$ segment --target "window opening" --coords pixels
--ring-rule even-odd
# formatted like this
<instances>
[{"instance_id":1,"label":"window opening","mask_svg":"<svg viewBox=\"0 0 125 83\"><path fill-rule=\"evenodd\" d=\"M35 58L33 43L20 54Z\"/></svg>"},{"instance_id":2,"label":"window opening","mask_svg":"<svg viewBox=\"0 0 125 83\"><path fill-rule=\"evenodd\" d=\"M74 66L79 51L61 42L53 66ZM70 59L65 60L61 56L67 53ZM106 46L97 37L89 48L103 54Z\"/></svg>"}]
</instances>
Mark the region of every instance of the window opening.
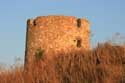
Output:
<instances>
[{"instance_id":1,"label":"window opening","mask_svg":"<svg viewBox=\"0 0 125 83\"><path fill-rule=\"evenodd\" d=\"M79 28L81 25L81 20L79 19L77 19L77 27Z\"/></svg>"},{"instance_id":2,"label":"window opening","mask_svg":"<svg viewBox=\"0 0 125 83\"><path fill-rule=\"evenodd\" d=\"M80 48L81 47L81 43L82 43L81 39L77 39L76 44L76 46Z\"/></svg>"}]
</instances>

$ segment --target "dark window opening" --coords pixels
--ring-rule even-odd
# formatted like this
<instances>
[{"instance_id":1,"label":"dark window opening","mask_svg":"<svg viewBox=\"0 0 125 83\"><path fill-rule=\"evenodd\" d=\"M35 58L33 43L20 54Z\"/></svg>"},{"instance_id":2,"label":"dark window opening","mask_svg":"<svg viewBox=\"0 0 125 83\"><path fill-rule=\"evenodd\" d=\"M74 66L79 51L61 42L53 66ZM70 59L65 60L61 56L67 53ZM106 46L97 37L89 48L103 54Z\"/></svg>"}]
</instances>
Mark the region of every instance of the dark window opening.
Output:
<instances>
[{"instance_id":1,"label":"dark window opening","mask_svg":"<svg viewBox=\"0 0 125 83\"><path fill-rule=\"evenodd\" d=\"M33 24L35 27L36 25L36 21L34 19Z\"/></svg>"},{"instance_id":2,"label":"dark window opening","mask_svg":"<svg viewBox=\"0 0 125 83\"><path fill-rule=\"evenodd\" d=\"M77 27L79 28L81 25L81 20L79 19L77 19Z\"/></svg>"},{"instance_id":3,"label":"dark window opening","mask_svg":"<svg viewBox=\"0 0 125 83\"><path fill-rule=\"evenodd\" d=\"M82 44L81 39L79 39L76 41L77 45L76 43L77 47L81 47L81 42Z\"/></svg>"}]
</instances>

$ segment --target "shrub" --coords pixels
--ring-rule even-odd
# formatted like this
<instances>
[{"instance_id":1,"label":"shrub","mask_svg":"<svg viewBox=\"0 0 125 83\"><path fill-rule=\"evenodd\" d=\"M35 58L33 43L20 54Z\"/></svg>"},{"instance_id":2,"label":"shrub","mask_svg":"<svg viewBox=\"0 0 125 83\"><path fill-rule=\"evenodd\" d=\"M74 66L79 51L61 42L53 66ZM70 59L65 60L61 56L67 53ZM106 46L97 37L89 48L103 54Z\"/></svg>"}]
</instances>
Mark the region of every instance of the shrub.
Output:
<instances>
[{"instance_id":1,"label":"shrub","mask_svg":"<svg viewBox=\"0 0 125 83\"><path fill-rule=\"evenodd\" d=\"M33 63L35 64L31 67L32 71L33 72L28 71L29 74L26 73L28 72L23 72L23 68L17 68L10 70L0 73L0 83L125 83L125 62L124 64L125 56L125 49L121 46L116 46L109 44L105 43L107 44L99 44L96 48L89 51L75 51L66 54L62 52L63 53L58 54L58 56L54 56L52 59L48 59L42 60L43 54L43 50L42 52L40 48L36 53L36 56L38 60ZM26 77L28 78L25 78Z\"/></svg>"},{"instance_id":2,"label":"shrub","mask_svg":"<svg viewBox=\"0 0 125 83\"><path fill-rule=\"evenodd\" d=\"M39 49L37 49L35 54L36 60L40 60L43 59L44 55L44 49L43 51L40 47Z\"/></svg>"}]
</instances>

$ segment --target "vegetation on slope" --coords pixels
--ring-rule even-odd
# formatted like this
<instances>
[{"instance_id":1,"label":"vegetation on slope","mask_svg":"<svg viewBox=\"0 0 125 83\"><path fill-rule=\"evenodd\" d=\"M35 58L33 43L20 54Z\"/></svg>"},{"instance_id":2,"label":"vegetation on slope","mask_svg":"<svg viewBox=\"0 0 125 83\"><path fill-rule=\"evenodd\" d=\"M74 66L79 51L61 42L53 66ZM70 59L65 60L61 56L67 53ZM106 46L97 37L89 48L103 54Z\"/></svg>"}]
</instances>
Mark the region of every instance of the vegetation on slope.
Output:
<instances>
[{"instance_id":1,"label":"vegetation on slope","mask_svg":"<svg viewBox=\"0 0 125 83\"><path fill-rule=\"evenodd\" d=\"M32 72L29 73L31 74L27 74L27 72L24 72L22 67L19 67L8 71L2 72L0 74L0 83L41 83L125 83L125 49L121 46L117 46L106 43L104 44L99 44L96 48L89 51L78 51L72 52L67 54L61 53L57 56L53 57L53 59L49 60L51 59L42 58L41 60L34 62L34 64L32 68Z\"/></svg>"}]
</instances>

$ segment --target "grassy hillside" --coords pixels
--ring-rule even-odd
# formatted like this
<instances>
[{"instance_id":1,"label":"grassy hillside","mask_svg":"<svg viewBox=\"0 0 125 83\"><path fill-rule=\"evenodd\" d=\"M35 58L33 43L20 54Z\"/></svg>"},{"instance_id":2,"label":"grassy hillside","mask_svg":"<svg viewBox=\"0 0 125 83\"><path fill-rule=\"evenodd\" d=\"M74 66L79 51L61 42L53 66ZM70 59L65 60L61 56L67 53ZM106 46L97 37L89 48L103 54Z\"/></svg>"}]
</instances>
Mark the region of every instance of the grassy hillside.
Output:
<instances>
[{"instance_id":1,"label":"grassy hillside","mask_svg":"<svg viewBox=\"0 0 125 83\"><path fill-rule=\"evenodd\" d=\"M125 50L123 47L119 46L112 45L107 43L103 44L99 44L96 48L86 52L81 50L82 51L77 51L66 54L63 53L63 52L58 55L60 56L56 56L51 60L47 60L49 59L44 58L35 62L32 68L32 73L31 71L28 75L27 72L23 72L23 67L16 67L13 69L6 71L0 70L4 72L1 72L0 75L0 83L41 83L125 83Z\"/></svg>"}]
</instances>

